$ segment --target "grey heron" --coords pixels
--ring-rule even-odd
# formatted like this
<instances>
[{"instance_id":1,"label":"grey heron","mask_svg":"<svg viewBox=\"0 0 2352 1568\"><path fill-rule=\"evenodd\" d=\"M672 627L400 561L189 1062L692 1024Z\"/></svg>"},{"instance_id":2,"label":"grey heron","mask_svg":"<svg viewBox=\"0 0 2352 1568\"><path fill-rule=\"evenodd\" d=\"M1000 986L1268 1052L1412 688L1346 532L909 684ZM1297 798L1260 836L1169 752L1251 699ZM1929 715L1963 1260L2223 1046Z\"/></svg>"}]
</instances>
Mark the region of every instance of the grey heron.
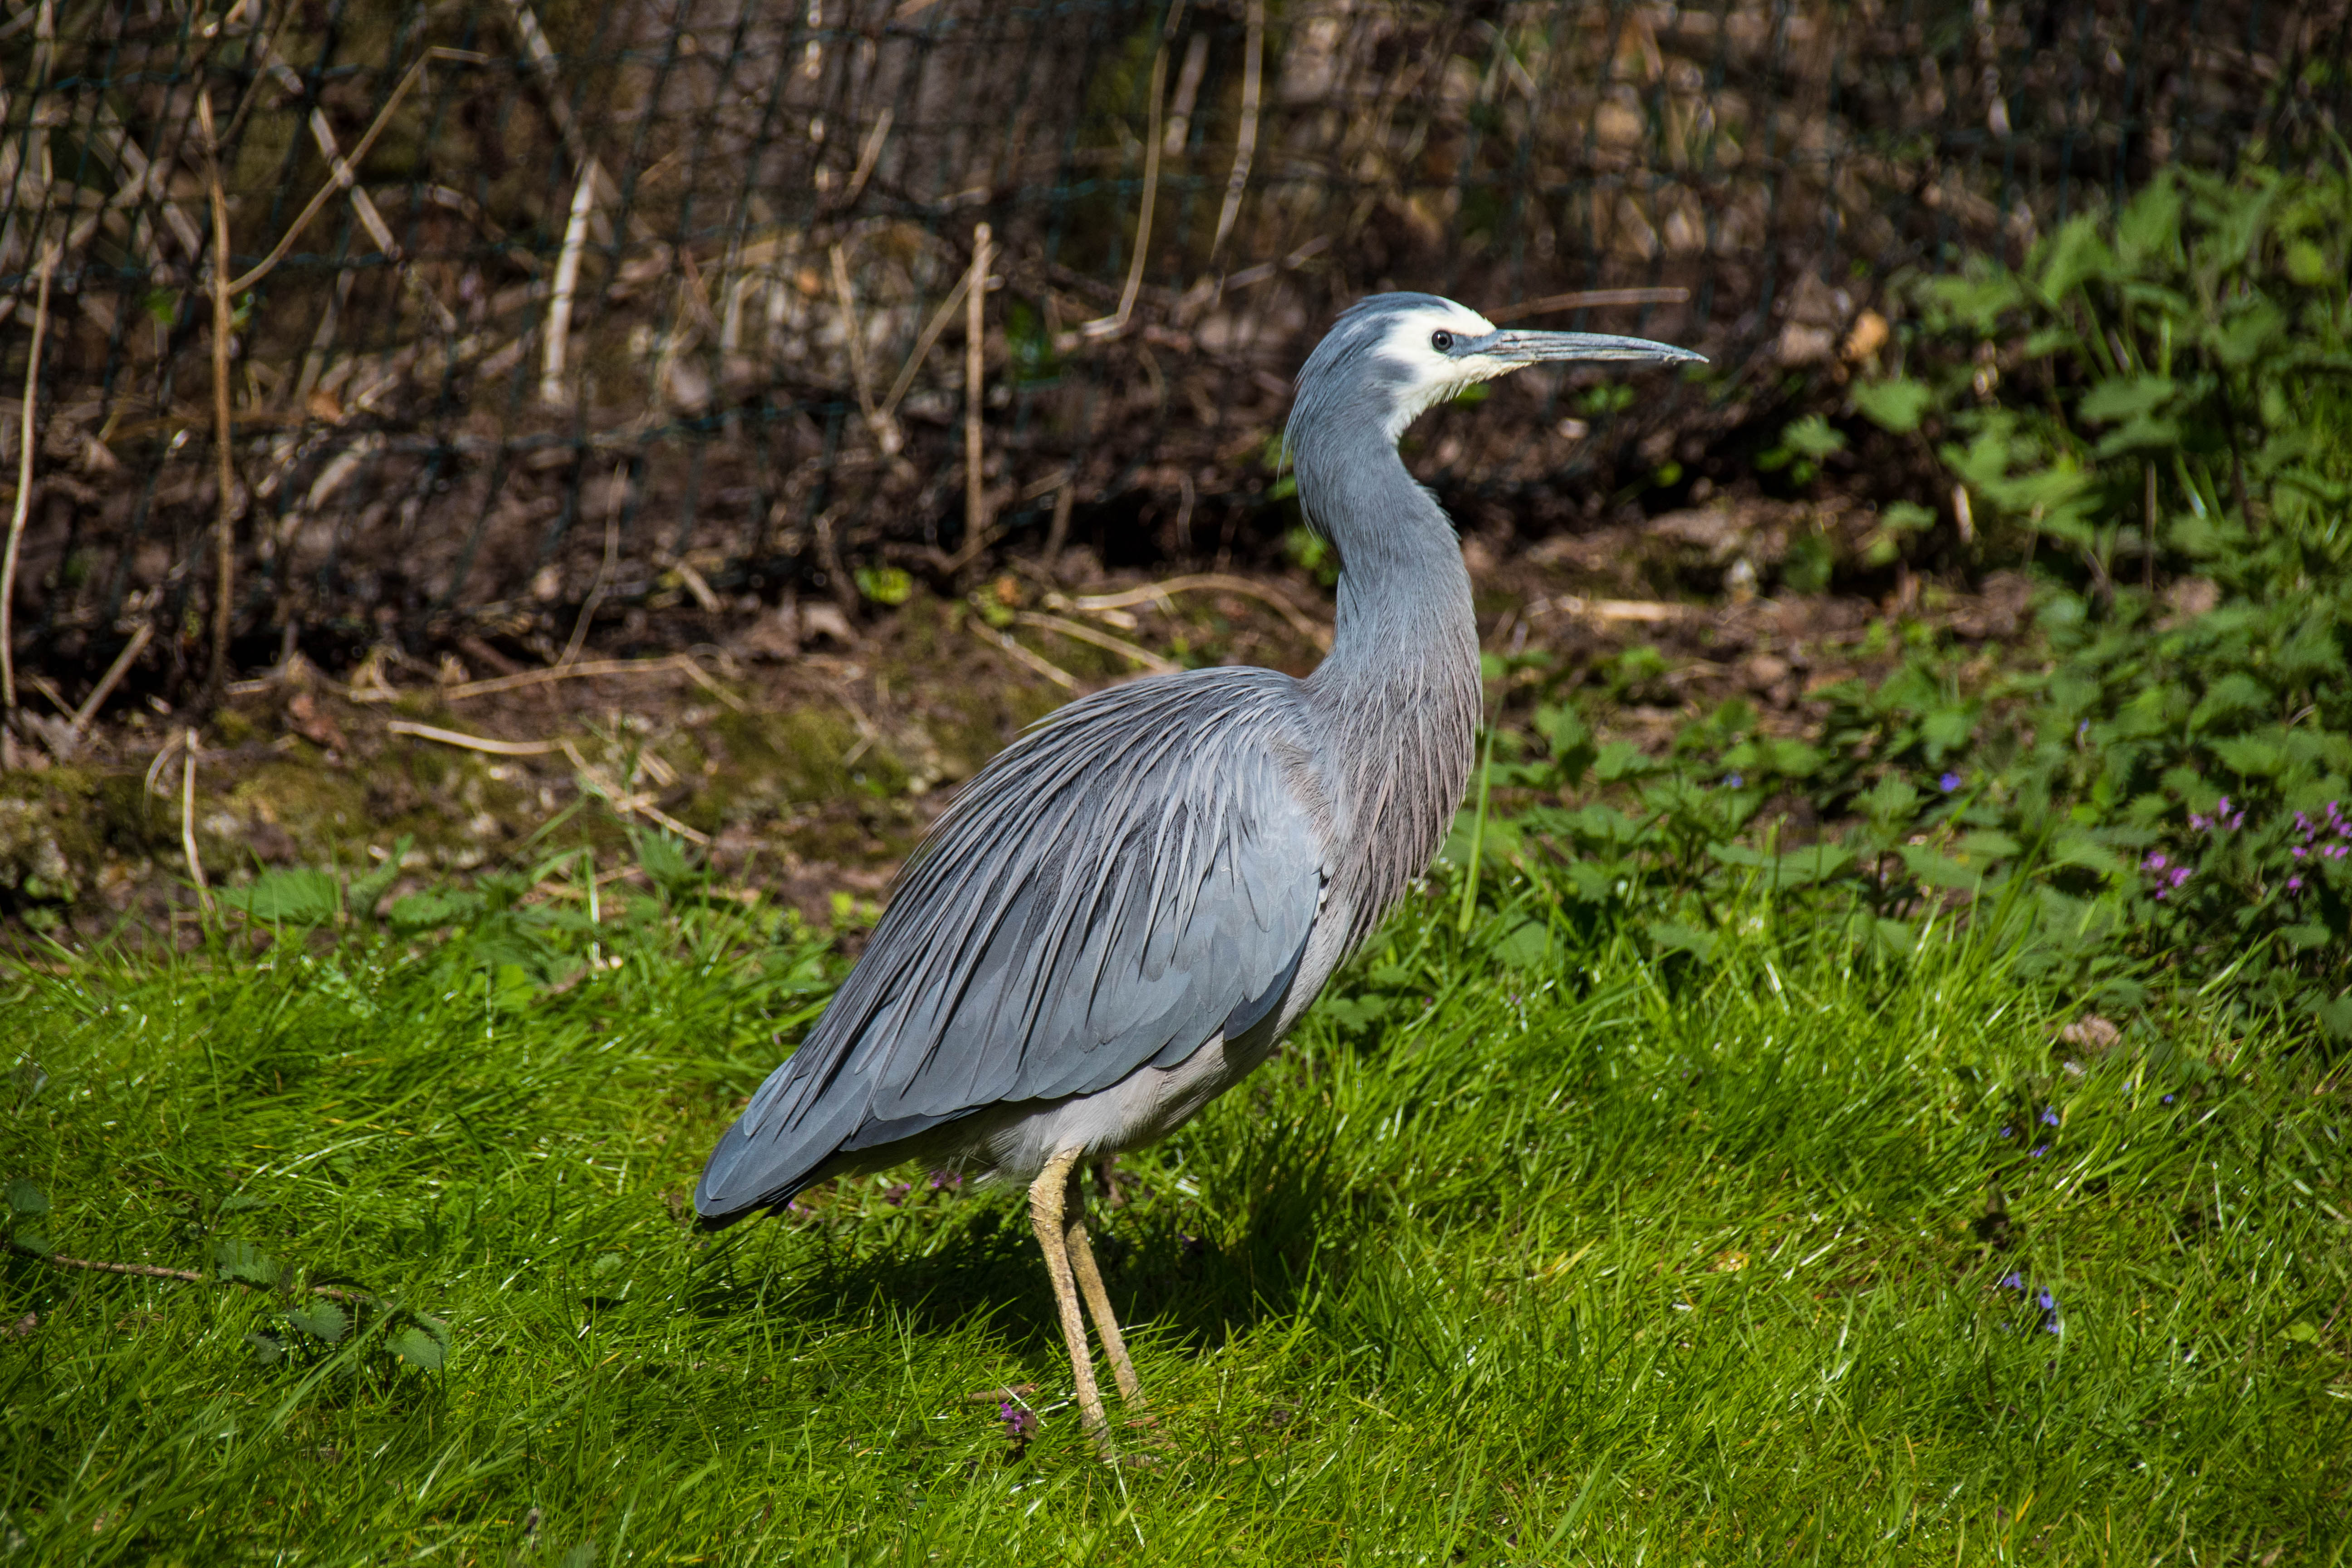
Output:
<instances>
[{"instance_id":1,"label":"grey heron","mask_svg":"<svg viewBox=\"0 0 2352 1568\"><path fill-rule=\"evenodd\" d=\"M1128 1407L1145 1403L1084 1227L1079 1164L1160 1140L1255 1068L1431 862L1464 795L1483 702L1471 585L1449 519L1399 458L1397 438L1422 412L1468 385L1546 360L1672 364L1703 356L1646 339L1500 329L1464 305L1423 293L1369 297L1345 312L1300 370L1285 438L1303 512L1339 561L1335 637L1328 656L1307 679L1248 667L1203 668L1140 679L1075 700L1026 732L974 777L912 856L858 963L799 1047L768 1078L711 1154L694 1200L709 1228L785 1205L810 1184L922 1159L1026 1181L1086 1430L1109 1446L1080 1301Z\"/></svg>"}]
</instances>

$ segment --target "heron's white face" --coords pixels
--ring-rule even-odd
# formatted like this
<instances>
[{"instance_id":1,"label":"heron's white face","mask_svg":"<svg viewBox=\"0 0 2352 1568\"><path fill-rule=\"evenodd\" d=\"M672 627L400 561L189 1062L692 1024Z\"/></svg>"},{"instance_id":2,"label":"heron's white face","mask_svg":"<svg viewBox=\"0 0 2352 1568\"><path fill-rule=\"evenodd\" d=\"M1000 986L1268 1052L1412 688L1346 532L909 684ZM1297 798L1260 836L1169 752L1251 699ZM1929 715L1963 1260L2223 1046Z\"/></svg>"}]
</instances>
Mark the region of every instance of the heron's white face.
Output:
<instances>
[{"instance_id":1,"label":"heron's white face","mask_svg":"<svg viewBox=\"0 0 2352 1568\"><path fill-rule=\"evenodd\" d=\"M1460 343L1494 335L1497 328L1477 312L1450 300L1399 311L1388 323L1375 353L1393 379L1399 401L1386 429L1392 440L1423 412L1467 386L1520 367L1517 364L1475 353L1458 356L1452 351Z\"/></svg>"}]
</instances>

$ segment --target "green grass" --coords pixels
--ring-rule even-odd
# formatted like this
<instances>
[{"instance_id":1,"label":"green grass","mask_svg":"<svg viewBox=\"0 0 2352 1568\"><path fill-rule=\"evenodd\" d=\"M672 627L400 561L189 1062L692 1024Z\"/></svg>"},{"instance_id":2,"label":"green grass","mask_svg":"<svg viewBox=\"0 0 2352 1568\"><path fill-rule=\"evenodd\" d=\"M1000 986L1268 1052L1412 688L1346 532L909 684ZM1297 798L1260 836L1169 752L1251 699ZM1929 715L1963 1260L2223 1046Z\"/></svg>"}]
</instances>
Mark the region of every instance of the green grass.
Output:
<instances>
[{"instance_id":1,"label":"green grass","mask_svg":"<svg viewBox=\"0 0 2352 1568\"><path fill-rule=\"evenodd\" d=\"M1997 942L1932 933L1902 966L1862 969L1831 938L1772 930L1761 908L1706 969L1612 946L1550 971L1499 969L1441 890L1410 907L1348 982L1362 1001L1318 1011L1276 1061L1163 1148L1128 1160L1129 1200L1097 1225L1166 1446L1148 1468L1098 1464L1078 1433L1035 1246L1010 1194L866 1182L813 1196L808 1213L705 1239L675 1217L709 1144L827 984L833 966L791 929L709 907L635 900L614 967L551 994L463 944L430 951L365 938L271 958L96 959L0 983L0 1013L23 1059L0 1093L0 1176L18 1178L20 1242L280 1283L183 1283L67 1270L16 1250L0 1294L0 1560L37 1563L2341 1563L2352 1543L2352 1253L2344 1089L2315 1060L2260 1034L2221 1036L2195 996L2074 1072L2051 1035L2064 1015L2005 973ZM365 1294L339 1340L288 1326L306 1281ZM981 1390L1034 1382L1040 1436L1019 1453ZM2057 1300L2054 1318L2000 1280L2010 1272Z\"/></svg>"}]
</instances>

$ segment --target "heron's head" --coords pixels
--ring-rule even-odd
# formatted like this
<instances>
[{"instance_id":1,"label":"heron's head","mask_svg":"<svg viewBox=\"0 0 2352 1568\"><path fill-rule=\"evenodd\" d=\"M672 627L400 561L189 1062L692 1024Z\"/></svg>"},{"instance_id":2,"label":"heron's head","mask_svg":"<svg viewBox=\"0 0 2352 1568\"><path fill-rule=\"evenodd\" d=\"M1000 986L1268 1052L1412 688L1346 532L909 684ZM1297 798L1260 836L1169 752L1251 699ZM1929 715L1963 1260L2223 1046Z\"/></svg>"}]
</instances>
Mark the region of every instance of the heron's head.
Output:
<instances>
[{"instance_id":1,"label":"heron's head","mask_svg":"<svg viewBox=\"0 0 2352 1568\"><path fill-rule=\"evenodd\" d=\"M1391 442L1422 413L1468 386L1543 361L1638 363L1704 363L1705 355L1643 339L1590 333L1501 329L1465 305L1429 294L1397 292L1370 296L1347 310L1302 366L1290 426L1293 450L1318 422L1345 414L1374 420Z\"/></svg>"}]
</instances>

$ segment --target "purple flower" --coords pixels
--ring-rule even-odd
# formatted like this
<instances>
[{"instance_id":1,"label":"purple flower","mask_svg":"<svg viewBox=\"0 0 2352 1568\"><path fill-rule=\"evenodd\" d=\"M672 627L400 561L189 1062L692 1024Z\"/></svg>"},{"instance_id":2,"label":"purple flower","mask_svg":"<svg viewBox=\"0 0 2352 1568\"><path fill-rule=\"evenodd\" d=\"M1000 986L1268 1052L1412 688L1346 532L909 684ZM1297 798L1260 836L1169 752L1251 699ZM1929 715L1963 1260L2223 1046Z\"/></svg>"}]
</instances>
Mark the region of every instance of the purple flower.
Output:
<instances>
[{"instance_id":1,"label":"purple flower","mask_svg":"<svg viewBox=\"0 0 2352 1568\"><path fill-rule=\"evenodd\" d=\"M2029 1157L2039 1158L2045 1154L2049 1152L2051 1145L2046 1142L2038 1145L2029 1152Z\"/></svg>"},{"instance_id":2,"label":"purple flower","mask_svg":"<svg viewBox=\"0 0 2352 1568\"><path fill-rule=\"evenodd\" d=\"M2161 1102L2168 1105L2174 1103L2175 1095L2168 1093L2161 1097Z\"/></svg>"},{"instance_id":3,"label":"purple flower","mask_svg":"<svg viewBox=\"0 0 2352 1568\"><path fill-rule=\"evenodd\" d=\"M944 1188L960 1189L963 1179L960 1173L945 1170L938 1170L931 1173L929 1181L929 1189L936 1192Z\"/></svg>"},{"instance_id":4,"label":"purple flower","mask_svg":"<svg viewBox=\"0 0 2352 1568\"><path fill-rule=\"evenodd\" d=\"M2299 892L2303 886L2303 879L2300 875L2289 877L2285 884L2286 889L2290 892Z\"/></svg>"},{"instance_id":5,"label":"purple flower","mask_svg":"<svg viewBox=\"0 0 2352 1568\"><path fill-rule=\"evenodd\" d=\"M2213 818L2191 812L2189 820L2193 830L2200 832L2209 832L2214 826Z\"/></svg>"},{"instance_id":6,"label":"purple flower","mask_svg":"<svg viewBox=\"0 0 2352 1568\"><path fill-rule=\"evenodd\" d=\"M1958 773L1948 771L1938 777L1937 785L1940 791L1947 794L1952 793L1959 789L1965 781Z\"/></svg>"},{"instance_id":7,"label":"purple flower","mask_svg":"<svg viewBox=\"0 0 2352 1568\"><path fill-rule=\"evenodd\" d=\"M1999 1283L2000 1287L2022 1292L2025 1288L2020 1272L2014 1270L2002 1277Z\"/></svg>"},{"instance_id":8,"label":"purple flower","mask_svg":"<svg viewBox=\"0 0 2352 1568\"><path fill-rule=\"evenodd\" d=\"M1727 787L1737 789L1744 786L1744 776L1737 772L1726 775L1724 783Z\"/></svg>"},{"instance_id":9,"label":"purple flower","mask_svg":"<svg viewBox=\"0 0 2352 1568\"><path fill-rule=\"evenodd\" d=\"M2332 859L2340 859L2352 853L2352 849L2342 844L2333 844L2323 847L2322 854L2326 858Z\"/></svg>"},{"instance_id":10,"label":"purple flower","mask_svg":"<svg viewBox=\"0 0 2352 1568\"><path fill-rule=\"evenodd\" d=\"M2054 1126L2060 1125L2060 1119L2053 1109L2045 1108L2041 1113L2039 1119L2042 1125Z\"/></svg>"},{"instance_id":11,"label":"purple flower","mask_svg":"<svg viewBox=\"0 0 2352 1568\"><path fill-rule=\"evenodd\" d=\"M2160 852L2152 851L2143 860L2143 870L2161 871L2168 866L2168 860L2165 855Z\"/></svg>"},{"instance_id":12,"label":"purple flower","mask_svg":"<svg viewBox=\"0 0 2352 1568\"><path fill-rule=\"evenodd\" d=\"M884 1202L895 1205L903 1205L911 1191L911 1184L904 1183L892 1184L881 1195Z\"/></svg>"},{"instance_id":13,"label":"purple flower","mask_svg":"<svg viewBox=\"0 0 2352 1568\"><path fill-rule=\"evenodd\" d=\"M2005 1141L2014 1136L2014 1129L2006 1125L1999 1130L1998 1136Z\"/></svg>"},{"instance_id":14,"label":"purple flower","mask_svg":"<svg viewBox=\"0 0 2352 1568\"><path fill-rule=\"evenodd\" d=\"M1011 1400L1007 1400L999 1404L998 1417L1003 1425L1007 1437L1018 1449L1034 1437L1038 1425L1038 1418L1032 1410Z\"/></svg>"}]
</instances>

